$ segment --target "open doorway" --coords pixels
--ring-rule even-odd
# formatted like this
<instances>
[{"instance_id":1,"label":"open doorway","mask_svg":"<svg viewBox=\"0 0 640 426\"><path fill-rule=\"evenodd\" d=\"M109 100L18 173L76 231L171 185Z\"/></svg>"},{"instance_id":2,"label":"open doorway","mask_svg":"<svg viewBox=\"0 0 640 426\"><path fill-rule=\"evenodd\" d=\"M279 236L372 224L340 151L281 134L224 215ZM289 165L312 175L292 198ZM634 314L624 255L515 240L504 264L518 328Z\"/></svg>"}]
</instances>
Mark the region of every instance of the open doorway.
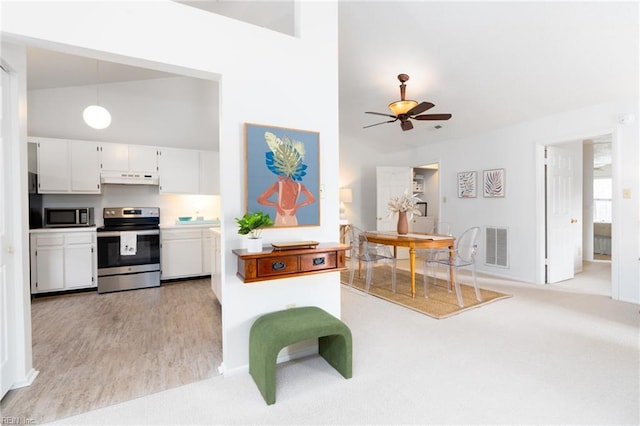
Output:
<instances>
[{"instance_id":1,"label":"open doorway","mask_svg":"<svg viewBox=\"0 0 640 426\"><path fill-rule=\"evenodd\" d=\"M588 274L595 269L589 265L599 260L600 254L595 252L602 252L606 261L607 289L597 289L598 294L612 295L611 270L611 230L613 219L611 198L613 189L612 176L613 162L611 133L545 146L544 186L545 191L545 283L550 284L565 282L574 278L575 274ZM601 267L598 274L602 275Z\"/></svg>"},{"instance_id":2,"label":"open doorway","mask_svg":"<svg viewBox=\"0 0 640 426\"><path fill-rule=\"evenodd\" d=\"M613 183L612 174L612 149L611 134L596 138L585 140L583 148L585 169L584 170L584 212L583 233L584 261L611 262L612 249L611 251L612 235L611 231Z\"/></svg>"},{"instance_id":3,"label":"open doorway","mask_svg":"<svg viewBox=\"0 0 640 426\"><path fill-rule=\"evenodd\" d=\"M435 224L440 221L440 194L439 171L439 163L435 162L412 167L412 191L421 201L419 205L421 212L421 216L414 216L410 228L412 232L429 233L434 232Z\"/></svg>"}]
</instances>

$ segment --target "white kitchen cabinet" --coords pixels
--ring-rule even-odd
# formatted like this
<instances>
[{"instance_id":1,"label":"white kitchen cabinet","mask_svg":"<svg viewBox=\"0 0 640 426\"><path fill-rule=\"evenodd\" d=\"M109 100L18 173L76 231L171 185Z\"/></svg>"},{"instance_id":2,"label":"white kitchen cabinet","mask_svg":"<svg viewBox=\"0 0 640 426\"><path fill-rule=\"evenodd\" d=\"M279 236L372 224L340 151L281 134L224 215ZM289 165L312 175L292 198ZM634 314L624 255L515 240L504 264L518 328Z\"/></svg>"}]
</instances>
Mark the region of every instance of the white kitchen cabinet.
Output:
<instances>
[{"instance_id":1,"label":"white kitchen cabinet","mask_svg":"<svg viewBox=\"0 0 640 426\"><path fill-rule=\"evenodd\" d=\"M161 279L172 279L189 277L203 275L202 248L202 238L201 229L173 229L161 230Z\"/></svg>"},{"instance_id":2,"label":"white kitchen cabinet","mask_svg":"<svg viewBox=\"0 0 640 426\"><path fill-rule=\"evenodd\" d=\"M186 225L179 227L161 228L161 279L166 280L210 275L212 270L211 235L208 227Z\"/></svg>"},{"instance_id":3,"label":"white kitchen cabinet","mask_svg":"<svg viewBox=\"0 0 640 426\"><path fill-rule=\"evenodd\" d=\"M130 171L149 173L158 173L158 148L154 146L136 145L128 145L129 161L129 167Z\"/></svg>"},{"instance_id":4,"label":"white kitchen cabinet","mask_svg":"<svg viewBox=\"0 0 640 426\"><path fill-rule=\"evenodd\" d=\"M220 193L219 164L219 153L216 151L199 151L200 165L200 180L199 193L206 195L217 195Z\"/></svg>"},{"instance_id":5,"label":"white kitchen cabinet","mask_svg":"<svg viewBox=\"0 0 640 426\"><path fill-rule=\"evenodd\" d=\"M158 165L160 180L160 193L192 194L215 195L219 194L219 153L215 151L204 151L176 148L160 148Z\"/></svg>"},{"instance_id":6,"label":"white kitchen cabinet","mask_svg":"<svg viewBox=\"0 0 640 426\"><path fill-rule=\"evenodd\" d=\"M32 282L32 293L55 291L64 289L64 241L62 235L38 238L34 245L32 236L32 254L31 258L32 274L31 278Z\"/></svg>"},{"instance_id":7,"label":"white kitchen cabinet","mask_svg":"<svg viewBox=\"0 0 640 426\"><path fill-rule=\"evenodd\" d=\"M221 261L221 236L219 230L214 230L209 230L211 237L211 284L212 290L221 305L222 303L221 284L222 282Z\"/></svg>"},{"instance_id":8,"label":"white kitchen cabinet","mask_svg":"<svg viewBox=\"0 0 640 426\"><path fill-rule=\"evenodd\" d=\"M212 240L211 235L208 229L201 229L202 247L202 259L203 269L202 271L204 275L210 275L212 270L212 253Z\"/></svg>"},{"instance_id":9,"label":"white kitchen cabinet","mask_svg":"<svg viewBox=\"0 0 640 426\"><path fill-rule=\"evenodd\" d=\"M97 264L96 231L85 231L53 232L45 231L41 233L32 233L30 237L31 263L31 290L33 294L69 290L80 288L89 288L97 286Z\"/></svg>"},{"instance_id":10,"label":"white kitchen cabinet","mask_svg":"<svg viewBox=\"0 0 640 426\"><path fill-rule=\"evenodd\" d=\"M58 139L42 138L30 138L28 142L37 144L38 193L67 193L88 194L101 192L99 177L99 148L97 142L87 141L70 141Z\"/></svg>"},{"instance_id":11,"label":"white kitchen cabinet","mask_svg":"<svg viewBox=\"0 0 640 426\"><path fill-rule=\"evenodd\" d=\"M107 143L103 143L101 146L101 171L118 172L122 171L127 172L129 171L129 152L128 154L129 147L127 144Z\"/></svg>"},{"instance_id":12,"label":"white kitchen cabinet","mask_svg":"<svg viewBox=\"0 0 640 426\"><path fill-rule=\"evenodd\" d=\"M97 142L83 141L69 141L70 153L70 192L75 193L100 193L99 158L99 146Z\"/></svg>"},{"instance_id":13,"label":"white kitchen cabinet","mask_svg":"<svg viewBox=\"0 0 640 426\"><path fill-rule=\"evenodd\" d=\"M35 140L37 147L38 190L39 193L53 193L68 192L69 184L69 165L68 142L63 140Z\"/></svg>"},{"instance_id":14,"label":"white kitchen cabinet","mask_svg":"<svg viewBox=\"0 0 640 426\"><path fill-rule=\"evenodd\" d=\"M200 164L199 151L195 150L175 148L161 148L159 152L160 193L199 194Z\"/></svg>"},{"instance_id":15,"label":"white kitchen cabinet","mask_svg":"<svg viewBox=\"0 0 640 426\"><path fill-rule=\"evenodd\" d=\"M110 175L139 173L140 174L156 174L158 171L158 148L154 146L112 143L101 143L100 150L101 173Z\"/></svg>"}]
</instances>

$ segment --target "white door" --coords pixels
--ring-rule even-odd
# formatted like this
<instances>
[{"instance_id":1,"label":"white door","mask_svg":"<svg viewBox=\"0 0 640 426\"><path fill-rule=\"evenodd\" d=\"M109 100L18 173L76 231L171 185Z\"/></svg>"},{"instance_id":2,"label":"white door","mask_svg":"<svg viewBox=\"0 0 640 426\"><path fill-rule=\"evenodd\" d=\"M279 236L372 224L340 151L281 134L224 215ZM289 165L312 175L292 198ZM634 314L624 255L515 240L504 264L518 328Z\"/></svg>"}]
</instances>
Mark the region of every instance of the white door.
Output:
<instances>
[{"instance_id":1,"label":"white door","mask_svg":"<svg viewBox=\"0 0 640 426\"><path fill-rule=\"evenodd\" d=\"M392 167L382 166L376 168L376 183L377 187L376 210L376 229L379 231L395 231L397 228L397 216L389 217L388 202L391 198L402 195L405 190L411 190L412 180L412 169L408 167Z\"/></svg>"},{"instance_id":2,"label":"white door","mask_svg":"<svg viewBox=\"0 0 640 426\"><path fill-rule=\"evenodd\" d=\"M547 161L546 174L546 212L547 216L546 229L547 271L547 283L554 283L574 278L574 263L581 246L581 190L580 179L575 178L576 172L580 159L577 150L565 147L551 146L546 148Z\"/></svg>"},{"instance_id":3,"label":"white door","mask_svg":"<svg viewBox=\"0 0 640 426\"><path fill-rule=\"evenodd\" d=\"M17 285L10 276L7 255L11 248L11 244L8 232L10 232L6 225L10 207L6 202L8 194L8 187L10 181L8 178L10 157L9 153L10 147L10 102L11 98L9 90L10 86L10 77L2 68L2 83L0 87L2 98L2 107L0 111L0 119L2 127L2 133L0 139L0 252L0 381L0 400L16 381L16 366L15 352L11 349L16 347L17 343L15 332L15 327L10 327L11 323L16 320L17 313L15 303Z\"/></svg>"}]
</instances>

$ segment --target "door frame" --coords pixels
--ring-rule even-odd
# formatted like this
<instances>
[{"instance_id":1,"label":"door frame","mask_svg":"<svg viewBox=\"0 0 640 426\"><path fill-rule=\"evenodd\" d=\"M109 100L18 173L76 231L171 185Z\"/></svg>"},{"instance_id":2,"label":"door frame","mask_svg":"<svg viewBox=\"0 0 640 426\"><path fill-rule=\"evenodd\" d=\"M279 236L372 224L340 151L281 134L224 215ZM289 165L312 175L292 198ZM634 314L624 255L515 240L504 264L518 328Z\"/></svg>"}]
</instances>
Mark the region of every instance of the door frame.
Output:
<instances>
[{"instance_id":1,"label":"door frame","mask_svg":"<svg viewBox=\"0 0 640 426\"><path fill-rule=\"evenodd\" d=\"M536 191L536 223L535 228L536 234L535 249L536 257L535 261L536 269L536 283L545 285L545 257L546 237L545 228L546 224L545 215L545 165L544 150L547 145L558 145L577 140L584 140L611 133L612 145L612 184L613 188L612 211L612 243L611 282L611 298L619 300L619 246L620 230L614 224L620 222L620 213L619 206L621 201L620 172L619 168L620 160L619 140L620 136L617 128L604 128L565 137L540 141L535 144L535 157L536 165L535 169Z\"/></svg>"},{"instance_id":2,"label":"door frame","mask_svg":"<svg viewBox=\"0 0 640 426\"><path fill-rule=\"evenodd\" d=\"M13 234L10 241L12 254L7 256L8 270L7 280L17 286L12 296L15 308L12 318L7 319L15 326L15 346L9 349L8 355L16 360L12 389L30 385L39 373L32 366L31 302L29 264L28 188L26 112L19 107L26 104L26 70L19 65L26 63L26 51L7 48L2 51L2 66L8 71L10 82L9 90L3 89L3 96L11 96L10 128L8 141L3 142L9 144L10 158L4 158L3 169L7 170L12 182L20 183L8 186L12 190L6 194L5 207L1 213L7 222L12 224Z\"/></svg>"},{"instance_id":3,"label":"door frame","mask_svg":"<svg viewBox=\"0 0 640 426\"><path fill-rule=\"evenodd\" d=\"M442 162L439 158L431 161L426 161L420 162L420 165L412 166L412 169L424 169L423 166L436 164L438 166L437 171L437 176L438 180L437 187L437 206L438 216L436 221L434 224L434 228L438 222L442 221L442 210L443 206L442 190Z\"/></svg>"}]
</instances>

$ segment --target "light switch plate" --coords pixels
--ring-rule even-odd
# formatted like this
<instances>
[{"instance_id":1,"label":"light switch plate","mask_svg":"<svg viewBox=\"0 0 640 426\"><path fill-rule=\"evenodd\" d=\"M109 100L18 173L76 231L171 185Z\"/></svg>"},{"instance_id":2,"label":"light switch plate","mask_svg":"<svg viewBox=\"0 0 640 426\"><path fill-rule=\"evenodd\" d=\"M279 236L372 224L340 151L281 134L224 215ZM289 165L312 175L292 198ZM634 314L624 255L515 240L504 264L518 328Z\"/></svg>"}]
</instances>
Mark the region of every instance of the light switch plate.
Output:
<instances>
[{"instance_id":1,"label":"light switch plate","mask_svg":"<svg viewBox=\"0 0 640 426\"><path fill-rule=\"evenodd\" d=\"M629 188L623 188L622 193L622 198L626 199L630 199L631 197L631 189Z\"/></svg>"}]
</instances>

